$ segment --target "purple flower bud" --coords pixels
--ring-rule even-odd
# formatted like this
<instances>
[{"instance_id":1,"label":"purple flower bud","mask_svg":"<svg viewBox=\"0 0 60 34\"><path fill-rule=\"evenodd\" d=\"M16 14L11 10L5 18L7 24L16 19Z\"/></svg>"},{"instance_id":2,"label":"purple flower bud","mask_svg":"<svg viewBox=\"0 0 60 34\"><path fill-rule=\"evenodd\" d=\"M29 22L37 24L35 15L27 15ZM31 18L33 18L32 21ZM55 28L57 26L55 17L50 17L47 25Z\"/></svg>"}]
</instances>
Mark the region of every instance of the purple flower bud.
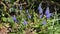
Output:
<instances>
[{"instance_id":1,"label":"purple flower bud","mask_svg":"<svg viewBox=\"0 0 60 34\"><path fill-rule=\"evenodd\" d=\"M42 6L41 8L41 4L38 6L39 14L43 13Z\"/></svg>"},{"instance_id":2,"label":"purple flower bud","mask_svg":"<svg viewBox=\"0 0 60 34\"><path fill-rule=\"evenodd\" d=\"M49 14L50 12L49 8L48 6L45 12L45 15Z\"/></svg>"},{"instance_id":3,"label":"purple flower bud","mask_svg":"<svg viewBox=\"0 0 60 34\"><path fill-rule=\"evenodd\" d=\"M45 25L46 24L46 20L43 20L42 25Z\"/></svg>"},{"instance_id":4,"label":"purple flower bud","mask_svg":"<svg viewBox=\"0 0 60 34\"><path fill-rule=\"evenodd\" d=\"M16 16L14 14L13 19L14 20L16 20Z\"/></svg>"},{"instance_id":5,"label":"purple flower bud","mask_svg":"<svg viewBox=\"0 0 60 34\"><path fill-rule=\"evenodd\" d=\"M45 13L47 19L50 18L51 14L48 6Z\"/></svg>"},{"instance_id":6,"label":"purple flower bud","mask_svg":"<svg viewBox=\"0 0 60 34\"><path fill-rule=\"evenodd\" d=\"M21 14L22 11L22 5L19 6L20 12Z\"/></svg>"},{"instance_id":7,"label":"purple flower bud","mask_svg":"<svg viewBox=\"0 0 60 34\"><path fill-rule=\"evenodd\" d=\"M19 10L22 10L22 6L18 7L21 9Z\"/></svg>"},{"instance_id":8,"label":"purple flower bud","mask_svg":"<svg viewBox=\"0 0 60 34\"><path fill-rule=\"evenodd\" d=\"M25 19L23 24L26 25L27 23Z\"/></svg>"},{"instance_id":9,"label":"purple flower bud","mask_svg":"<svg viewBox=\"0 0 60 34\"><path fill-rule=\"evenodd\" d=\"M27 8L26 13L28 13L28 9Z\"/></svg>"},{"instance_id":10,"label":"purple flower bud","mask_svg":"<svg viewBox=\"0 0 60 34\"><path fill-rule=\"evenodd\" d=\"M49 19L51 15L51 14L50 12L47 16L46 14L46 18Z\"/></svg>"},{"instance_id":11,"label":"purple flower bud","mask_svg":"<svg viewBox=\"0 0 60 34\"><path fill-rule=\"evenodd\" d=\"M13 18L14 22L17 22L16 16L14 14Z\"/></svg>"},{"instance_id":12,"label":"purple flower bud","mask_svg":"<svg viewBox=\"0 0 60 34\"><path fill-rule=\"evenodd\" d=\"M28 14L28 18L32 19L31 18L31 15Z\"/></svg>"}]
</instances>

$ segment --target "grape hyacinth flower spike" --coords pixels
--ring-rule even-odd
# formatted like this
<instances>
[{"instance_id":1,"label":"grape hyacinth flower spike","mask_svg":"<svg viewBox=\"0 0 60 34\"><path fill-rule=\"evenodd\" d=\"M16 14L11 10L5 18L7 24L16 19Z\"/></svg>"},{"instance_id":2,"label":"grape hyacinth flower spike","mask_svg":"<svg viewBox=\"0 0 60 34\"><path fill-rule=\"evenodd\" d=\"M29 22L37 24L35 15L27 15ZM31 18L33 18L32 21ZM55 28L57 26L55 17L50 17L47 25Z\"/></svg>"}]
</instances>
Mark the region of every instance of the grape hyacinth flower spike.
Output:
<instances>
[{"instance_id":1,"label":"grape hyacinth flower spike","mask_svg":"<svg viewBox=\"0 0 60 34\"><path fill-rule=\"evenodd\" d=\"M28 13L28 9L26 9L26 13Z\"/></svg>"},{"instance_id":2,"label":"grape hyacinth flower spike","mask_svg":"<svg viewBox=\"0 0 60 34\"><path fill-rule=\"evenodd\" d=\"M22 5L21 4L19 8L20 8L21 11L22 9Z\"/></svg>"},{"instance_id":3,"label":"grape hyacinth flower spike","mask_svg":"<svg viewBox=\"0 0 60 34\"><path fill-rule=\"evenodd\" d=\"M17 22L16 16L14 14L13 18L14 22Z\"/></svg>"},{"instance_id":4,"label":"grape hyacinth flower spike","mask_svg":"<svg viewBox=\"0 0 60 34\"><path fill-rule=\"evenodd\" d=\"M50 13L49 7L48 6L45 12L46 15Z\"/></svg>"},{"instance_id":5,"label":"grape hyacinth flower spike","mask_svg":"<svg viewBox=\"0 0 60 34\"><path fill-rule=\"evenodd\" d=\"M27 23L25 19L23 23L25 26Z\"/></svg>"},{"instance_id":6,"label":"grape hyacinth flower spike","mask_svg":"<svg viewBox=\"0 0 60 34\"><path fill-rule=\"evenodd\" d=\"M41 2L38 7L39 13L40 14L44 13L43 12L41 5Z\"/></svg>"},{"instance_id":7,"label":"grape hyacinth flower spike","mask_svg":"<svg viewBox=\"0 0 60 34\"><path fill-rule=\"evenodd\" d=\"M46 18L49 19L51 15L51 13L47 15L46 14Z\"/></svg>"},{"instance_id":8,"label":"grape hyacinth flower spike","mask_svg":"<svg viewBox=\"0 0 60 34\"><path fill-rule=\"evenodd\" d=\"M19 6L20 12L21 14L22 9L22 5Z\"/></svg>"},{"instance_id":9,"label":"grape hyacinth flower spike","mask_svg":"<svg viewBox=\"0 0 60 34\"><path fill-rule=\"evenodd\" d=\"M28 9L26 9L26 12L28 16L28 18L31 18L31 16L28 11Z\"/></svg>"},{"instance_id":10,"label":"grape hyacinth flower spike","mask_svg":"<svg viewBox=\"0 0 60 34\"><path fill-rule=\"evenodd\" d=\"M28 13L28 18L32 19L31 18L31 15L29 14Z\"/></svg>"},{"instance_id":11,"label":"grape hyacinth flower spike","mask_svg":"<svg viewBox=\"0 0 60 34\"><path fill-rule=\"evenodd\" d=\"M40 3L38 7L39 13L40 14L39 17L40 18L44 17L43 16L43 11L41 5L43 3Z\"/></svg>"},{"instance_id":12,"label":"grape hyacinth flower spike","mask_svg":"<svg viewBox=\"0 0 60 34\"><path fill-rule=\"evenodd\" d=\"M46 17L47 19L50 18L51 14L49 8L48 6L45 12Z\"/></svg>"}]
</instances>

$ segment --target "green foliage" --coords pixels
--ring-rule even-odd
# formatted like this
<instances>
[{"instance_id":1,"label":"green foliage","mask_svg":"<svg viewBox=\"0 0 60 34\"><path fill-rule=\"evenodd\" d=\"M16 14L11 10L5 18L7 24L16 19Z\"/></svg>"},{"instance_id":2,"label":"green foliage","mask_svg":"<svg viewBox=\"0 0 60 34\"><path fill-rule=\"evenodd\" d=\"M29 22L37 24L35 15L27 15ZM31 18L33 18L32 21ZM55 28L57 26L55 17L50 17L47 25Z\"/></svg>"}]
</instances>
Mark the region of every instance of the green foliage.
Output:
<instances>
[{"instance_id":1,"label":"green foliage","mask_svg":"<svg viewBox=\"0 0 60 34\"><path fill-rule=\"evenodd\" d=\"M58 15L57 12L56 12L57 10L53 13L54 15L50 19L46 19L46 16L45 15L43 15L43 18L39 18L39 14L38 14L37 8L36 8L36 11L35 11L35 7L38 7L38 4L41 2L41 0L27 0L28 5L27 6L30 8L28 10L29 10L29 13L33 17L30 19L27 17L29 15L26 13L26 9L24 9L25 7L23 7L22 12L20 12L20 10L17 8L16 7L13 7L14 5L15 0L2 0L6 2L10 2L12 5L10 8L8 6L9 10L7 10L6 12L3 10L3 8L2 9L0 9L0 21L1 23L9 23L10 27L12 31L11 32L9 32L9 34L25 34L26 33L26 30L28 28L34 29L32 30L33 33L35 31L36 34L60 34L60 22L59 21L60 20L60 13ZM18 22L16 22L13 20L13 15L15 15L16 16L16 19ZM43 20L46 20L47 22L45 25L42 25L42 22ZM25 25L23 23L25 19L27 21L27 25ZM8 17L5 17L6 14L8 14ZM5 26L0 24L0 27ZM30 30L27 30L27 32L30 31L28 34L31 32ZM37 3L37 5L34 4L34 3ZM24 3L22 2L22 4ZM18 14L19 12L20 14ZM45 9L45 8L42 8ZM37 14L36 11L37 11ZM11 12L14 12L14 13ZM13 14L11 15L11 14ZM55 1L55 0L54 0ZM20 6L20 5L19 5ZM10 14L11 13L11 14ZM18 25L18 26L17 25ZM36 30L36 31L35 30Z\"/></svg>"}]
</instances>

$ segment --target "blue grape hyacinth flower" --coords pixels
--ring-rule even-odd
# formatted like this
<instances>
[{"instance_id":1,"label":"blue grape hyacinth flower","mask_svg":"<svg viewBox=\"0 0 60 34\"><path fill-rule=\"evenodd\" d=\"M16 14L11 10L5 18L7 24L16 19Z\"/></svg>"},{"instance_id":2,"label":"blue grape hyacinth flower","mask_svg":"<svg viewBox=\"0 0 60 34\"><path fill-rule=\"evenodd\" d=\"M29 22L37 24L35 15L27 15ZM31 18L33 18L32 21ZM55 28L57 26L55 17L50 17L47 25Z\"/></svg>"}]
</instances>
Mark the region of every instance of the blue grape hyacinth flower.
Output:
<instances>
[{"instance_id":1,"label":"blue grape hyacinth flower","mask_svg":"<svg viewBox=\"0 0 60 34\"><path fill-rule=\"evenodd\" d=\"M16 16L14 14L13 18L14 22L17 22Z\"/></svg>"},{"instance_id":2,"label":"blue grape hyacinth flower","mask_svg":"<svg viewBox=\"0 0 60 34\"><path fill-rule=\"evenodd\" d=\"M28 13L28 18L32 19L31 18L31 15L29 14Z\"/></svg>"},{"instance_id":3,"label":"blue grape hyacinth flower","mask_svg":"<svg viewBox=\"0 0 60 34\"><path fill-rule=\"evenodd\" d=\"M20 12L20 14L22 10L22 6L23 5L19 6Z\"/></svg>"},{"instance_id":4,"label":"blue grape hyacinth flower","mask_svg":"<svg viewBox=\"0 0 60 34\"><path fill-rule=\"evenodd\" d=\"M20 10L22 10L22 6L23 5L19 6Z\"/></svg>"},{"instance_id":5,"label":"blue grape hyacinth flower","mask_svg":"<svg viewBox=\"0 0 60 34\"><path fill-rule=\"evenodd\" d=\"M46 16L47 15L51 12L50 11L48 6L45 12Z\"/></svg>"},{"instance_id":6,"label":"blue grape hyacinth flower","mask_svg":"<svg viewBox=\"0 0 60 34\"><path fill-rule=\"evenodd\" d=\"M27 21L25 19L23 23L25 25L27 25Z\"/></svg>"},{"instance_id":7,"label":"blue grape hyacinth flower","mask_svg":"<svg viewBox=\"0 0 60 34\"><path fill-rule=\"evenodd\" d=\"M26 9L26 13L28 13L28 9Z\"/></svg>"},{"instance_id":8,"label":"blue grape hyacinth flower","mask_svg":"<svg viewBox=\"0 0 60 34\"><path fill-rule=\"evenodd\" d=\"M46 17L47 19L50 18L51 14L49 8L48 6L45 12Z\"/></svg>"},{"instance_id":9,"label":"blue grape hyacinth flower","mask_svg":"<svg viewBox=\"0 0 60 34\"><path fill-rule=\"evenodd\" d=\"M38 9L39 10L39 14L42 14L43 12L41 5L42 4L39 4Z\"/></svg>"},{"instance_id":10,"label":"blue grape hyacinth flower","mask_svg":"<svg viewBox=\"0 0 60 34\"><path fill-rule=\"evenodd\" d=\"M51 13L50 12L47 16L46 14L46 18L49 19L51 17Z\"/></svg>"}]
</instances>

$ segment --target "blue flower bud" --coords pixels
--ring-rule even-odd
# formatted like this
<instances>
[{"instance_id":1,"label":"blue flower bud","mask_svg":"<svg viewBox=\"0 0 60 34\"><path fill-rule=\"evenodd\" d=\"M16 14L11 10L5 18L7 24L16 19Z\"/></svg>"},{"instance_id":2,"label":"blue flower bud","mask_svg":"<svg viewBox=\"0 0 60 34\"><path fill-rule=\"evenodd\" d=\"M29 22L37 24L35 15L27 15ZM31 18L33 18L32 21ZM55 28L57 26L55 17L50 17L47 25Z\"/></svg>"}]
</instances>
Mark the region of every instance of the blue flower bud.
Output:
<instances>
[{"instance_id":1,"label":"blue flower bud","mask_svg":"<svg viewBox=\"0 0 60 34\"><path fill-rule=\"evenodd\" d=\"M51 14L48 6L45 13L47 19L50 18Z\"/></svg>"},{"instance_id":2,"label":"blue flower bud","mask_svg":"<svg viewBox=\"0 0 60 34\"><path fill-rule=\"evenodd\" d=\"M21 14L22 10L22 6L23 5L19 6L20 12Z\"/></svg>"},{"instance_id":3,"label":"blue flower bud","mask_svg":"<svg viewBox=\"0 0 60 34\"><path fill-rule=\"evenodd\" d=\"M28 13L28 9L27 8L26 13Z\"/></svg>"},{"instance_id":4,"label":"blue flower bud","mask_svg":"<svg viewBox=\"0 0 60 34\"><path fill-rule=\"evenodd\" d=\"M41 5L41 4L38 6L39 14L42 14L43 12Z\"/></svg>"},{"instance_id":5,"label":"blue flower bud","mask_svg":"<svg viewBox=\"0 0 60 34\"><path fill-rule=\"evenodd\" d=\"M20 8L21 11L22 9L22 5L18 8Z\"/></svg>"},{"instance_id":6,"label":"blue flower bud","mask_svg":"<svg viewBox=\"0 0 60 34\"><path fill-rule=\"evenodd\" d=\"M16 16L14 14L13 18L14 22L17 22Z\"/></svg>"},{"instance_id":7,"label":"blue flower bud","mask_svg":"<svg viewBox=\"0 0 60 34\"><path fill-rule=\"evenodd\" d=\"M25 26L27 23L25 19L23 23Z\"/></svg>"},{"instance_id":8,"label":"blue flower bud","mask_svg":"<svg viewBox=\"0 0 60 34\"><path fill-rule=\"evenodd\" d=\"M45 12L45 15L49 14L50 12L49 8L48 6Z\"/></svg>"},{"instance_id":9,"label":"blue flower bud","mask_svg":"<svg viewBox=\"0 0 60 34\"><path fill-rule=\"evenodd\" d=\"M49 19L51 15L51 14L50 12L47 16L46 14L46 18Z\"/></svg>"},{"instance_id":10,"label":"blue flower bud","mask_svg":"<svg viewBox=\"0 0 60 34\"><path fill-rule=\"evenodd\" d=\"M31 18L31 15L28 14L28 18L32 19Z\"/></svg>"},{"instance_id":11,"label":"blue flower bud","mask_svg":"<svg viewBox=\"0 0 60 34\"><path fill-rule=\"evenodd\" d=\"M14 20L16 20L16 16L14 14L13 19Z\"/></svg>"}]
</instances>

